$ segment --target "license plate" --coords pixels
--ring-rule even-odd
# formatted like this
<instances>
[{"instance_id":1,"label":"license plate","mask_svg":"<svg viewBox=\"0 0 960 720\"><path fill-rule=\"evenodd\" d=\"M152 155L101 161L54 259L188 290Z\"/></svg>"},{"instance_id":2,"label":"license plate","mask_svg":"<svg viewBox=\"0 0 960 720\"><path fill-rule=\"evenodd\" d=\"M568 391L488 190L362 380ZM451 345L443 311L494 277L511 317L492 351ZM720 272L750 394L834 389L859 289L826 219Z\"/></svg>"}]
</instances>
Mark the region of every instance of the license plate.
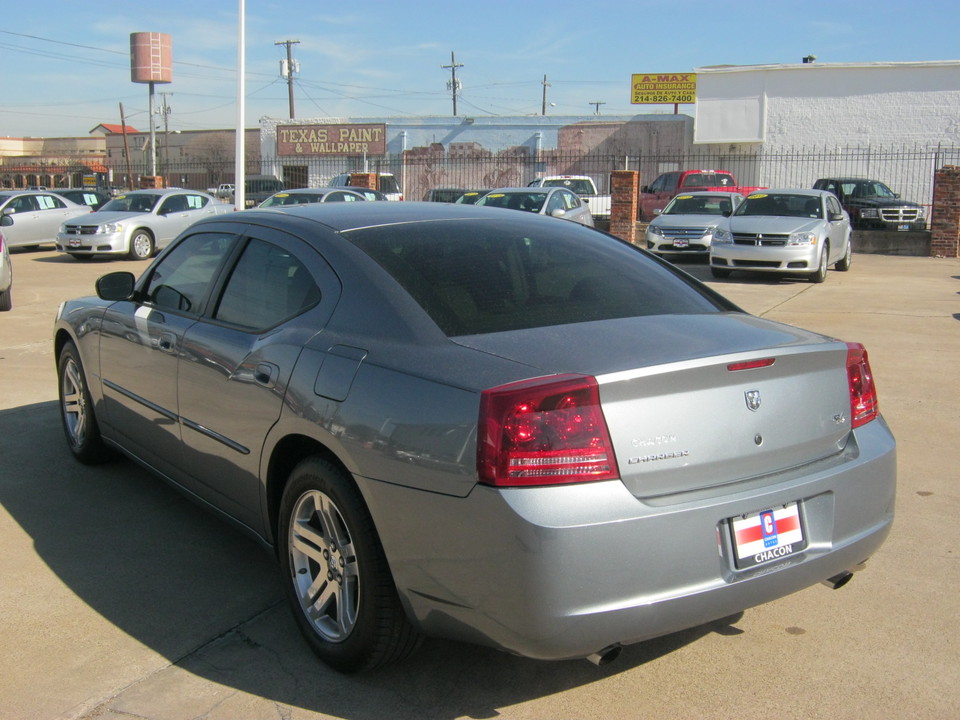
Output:
<instances>
[{"instance_id":1,"label":"license plate","mask_svg":"<svg viewBox=\"0 0 960 720\"><path fill-rule=\"evenodd\" d=\"M909 231L910 227L909 224L900 224L896 227L898 231Z\"/></svg>"},{"instance_id":2,"label":"license plate","mask_svg":"<svg viewBox=\"0 0 960 720\"><path fill-rule=\"evenodd\" d=\"M798 502L793 502L786 505L730 519L736 568L743 569L778 560L802 551L807 544L803 529Z\"/></svg>"},{"instance_id":3,"label":"license plate","mask_svg":"<svg viewBox=\"0 0 960 720\"><path fill-rule=\"evenodd\" d=\"M674 239L674 246L677 248L687 248L689 245L689 241L686 239Z\"/></svg>"}]
</instances>

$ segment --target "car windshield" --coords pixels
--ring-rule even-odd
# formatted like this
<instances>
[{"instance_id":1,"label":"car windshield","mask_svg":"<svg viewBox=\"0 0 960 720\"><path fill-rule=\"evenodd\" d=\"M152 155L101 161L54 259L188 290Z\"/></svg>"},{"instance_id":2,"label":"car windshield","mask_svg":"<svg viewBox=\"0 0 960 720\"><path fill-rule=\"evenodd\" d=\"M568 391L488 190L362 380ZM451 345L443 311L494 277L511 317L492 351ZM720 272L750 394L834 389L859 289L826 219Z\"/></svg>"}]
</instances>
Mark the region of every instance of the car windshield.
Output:
<instances>
[{"instance_id":1,"label":"car windshield","mask_svg":"<svg viewBox=\"0 0 960 720\"><path fill-rule=\"evenodd\" d=\"M280 193L267 198L261 205L261 207L267 207L284 206L322 202L324 195L323 193Z\"/></svg>"},{"instance_id":2,"label":"car windshield","mask_svg":"<svg viewBox=\"0 0 960 720\"><path fill-rule=\"evenodd\" d=\"M111 200L100 208L100 212L124 212L147 213L153 210L161 196L153 194L132 194L119 195Z\"/></svg>"},{"instance_id":3,"label":"car windshield","mask_svg":"<svg viewBox=\"0 0 960 720\"><path fill-rule=\"evenodd\" d=\"M579 195L592 195L595 191L591 181L584 179L555 178L543 182L544 187L564 187Z\"/></svg>"},{"instance_id":4,"label":"car windshield","mask_svg":"<svg viewBox=\"0 0 960 720\"><path fill-rule=\"evenodd\" d=\"M855 197L872 197L895 198L896 194L883 183L875 181L857 183L852 193L848 193Z\"/></svg>"},{"instance_id":5,"label":"car windshield","mask_svg":"<svg viewBox=\"0 0 960 720\"><path fill-rule=\"evenodd\" d=\"M822 204L819 196L782 193L756 193L751 195L736 209L734 216L774 216L822 218Z\"/></svg>"},{"instance_id":6,"label":"car windshield","mask_svg":"<svg viewBox=\"0 0 960 720\"><path fill-rule=\"evenodd\" d=\"M629 245L571 223L518 223L507 220L487 220L467 222L452 221L371 227L344 232L345 236L382 266L401 285L448 336L471 335L649 315L703 313L734 309Z\"/></svg>"},{"instance_id":7,"label":"car windshield","mask_svg":"<svg viewBox=\"0 0 960 720\"><path fill-rule=\"evenodd\" d=\"M730 214L732 206L730 198L719 196L714 197L709 196L679 195L673 199L663 211L662 215L686 215L690 214L705 215L714 215L721 216L725 213Z\"/></svg>"},{"instance_id":8,"label":"car windshield","mask_svg":"<svg viewBox=\"0 0 960 720\"><path fill-rule=\"evenodd\" d=\"M547 192L523 192L501 193L493 192L486 195L477 201L476 205L483 205L521 210L538 213L542 208L547 196Z\"/></svg>"}]
</instances>

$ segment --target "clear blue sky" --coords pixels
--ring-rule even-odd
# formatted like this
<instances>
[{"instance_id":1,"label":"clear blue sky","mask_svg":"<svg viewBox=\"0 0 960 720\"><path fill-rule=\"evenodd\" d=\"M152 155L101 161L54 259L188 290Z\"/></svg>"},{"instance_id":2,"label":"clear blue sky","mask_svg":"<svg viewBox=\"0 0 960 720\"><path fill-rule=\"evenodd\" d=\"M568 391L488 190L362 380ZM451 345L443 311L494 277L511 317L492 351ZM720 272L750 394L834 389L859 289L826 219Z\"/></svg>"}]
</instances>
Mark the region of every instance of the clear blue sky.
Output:
<instances>
[{"instance_id":1,"label":"clear blue sky","mask_svg":"<svg viewBox=\"0 0 960 720\"><path fill-rule=\"evenodd\" d=\"M701 65L795 63L811 53L825 63L960 60L960 4L955 0L907 0L767 2L564 0L487 0L481 3L421 0L363 0L357 3L322 0L246 0L246 127L256 127L261 116L288 117L287 82L279 77L279 63L286 50L276 42L295 39L294 56L301 68L294 87L297 119L315 118L452 115L448 69L454 51L462 88L458 103L459 116L540 114L543 76L547 76L548 115L591 115L597 102L602 116L673 111L673 107L630 105L630 78L633 73L689 72ZM123 103L129 124L145 131L149 126L147 86L130 82L129 37L131 32L163 32L173 36L173 83L156 87L167 94L170 131L235 127L238 0L117 0L97 3L83 0L5 1L0 44L0 136L82 136L101 122L119 123L119 103Z\"/></svg>"}]
</instances>

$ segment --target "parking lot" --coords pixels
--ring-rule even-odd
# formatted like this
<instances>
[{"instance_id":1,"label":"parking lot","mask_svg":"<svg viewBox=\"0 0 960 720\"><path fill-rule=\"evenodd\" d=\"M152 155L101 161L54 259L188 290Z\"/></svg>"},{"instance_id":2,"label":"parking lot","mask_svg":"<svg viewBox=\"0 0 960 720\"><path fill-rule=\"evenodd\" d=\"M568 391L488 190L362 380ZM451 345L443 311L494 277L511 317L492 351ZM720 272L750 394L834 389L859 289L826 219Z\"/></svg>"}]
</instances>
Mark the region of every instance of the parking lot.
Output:
<instances>
[{"instance_id":1,"label":"parking lot","mask_svg":"<svg viewBox=\"0 0 960 720\"><path fill-rule=\"evenodd\" d=\"M284 602L276 567L254 544L133 464L122 460L97 468L79 466L66 449L59 423L55 367L49 334L59 301L92 292L95 277L115 269L142 271L146 262L112 261L77 262L48 250L14 253L13 311L0 314L0 601L0 718L119 718L241 720L269 718L423 719L710 718L960 718L960 624L955 595L960 585L960 372L960 260L856 254L850 273L830 271L824 284L741 276L715 282L703 261L681 266L751 313L866 345L877 380L881 409L898 440L899 481L896 522L886 545L847 586L834 592L821 585L719 622L626 648L617 661L600 669L584 661L544 663L446 641L428 641L411 660L364 676L341 676L316 661L300 637Z\"/></svg>"}]
</instances>

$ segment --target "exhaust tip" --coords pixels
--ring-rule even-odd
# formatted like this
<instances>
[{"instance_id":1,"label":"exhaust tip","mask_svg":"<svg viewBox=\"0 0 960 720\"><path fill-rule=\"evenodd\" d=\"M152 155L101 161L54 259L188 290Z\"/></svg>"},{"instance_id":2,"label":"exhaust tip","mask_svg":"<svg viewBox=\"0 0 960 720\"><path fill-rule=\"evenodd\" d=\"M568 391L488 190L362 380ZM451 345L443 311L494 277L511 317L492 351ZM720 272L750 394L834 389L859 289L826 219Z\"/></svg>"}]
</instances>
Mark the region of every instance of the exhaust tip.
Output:
<instances>
[{"instance_id":1,"label":"exhaust tip","mask_svg":"<svg viewBox=\"0 0 960 720\"><path fill-rule=\"evenodd\" d=\"M839 589L848 583L853 577L853 573L848 571L844 571L821 582L828 587L835 590Z\"/></svg>"},{"instance_id":2,"label":"exhaust tip","mask_svg":"<svg viewBox=\"0 0 960 720\"><path fill-rule=\"evenodd\" d=\"M615 644L587 656L587 658L590 662L599 667L605 666L618 658L622 651L622 646Z\"/></svg>"}]
</instances>

